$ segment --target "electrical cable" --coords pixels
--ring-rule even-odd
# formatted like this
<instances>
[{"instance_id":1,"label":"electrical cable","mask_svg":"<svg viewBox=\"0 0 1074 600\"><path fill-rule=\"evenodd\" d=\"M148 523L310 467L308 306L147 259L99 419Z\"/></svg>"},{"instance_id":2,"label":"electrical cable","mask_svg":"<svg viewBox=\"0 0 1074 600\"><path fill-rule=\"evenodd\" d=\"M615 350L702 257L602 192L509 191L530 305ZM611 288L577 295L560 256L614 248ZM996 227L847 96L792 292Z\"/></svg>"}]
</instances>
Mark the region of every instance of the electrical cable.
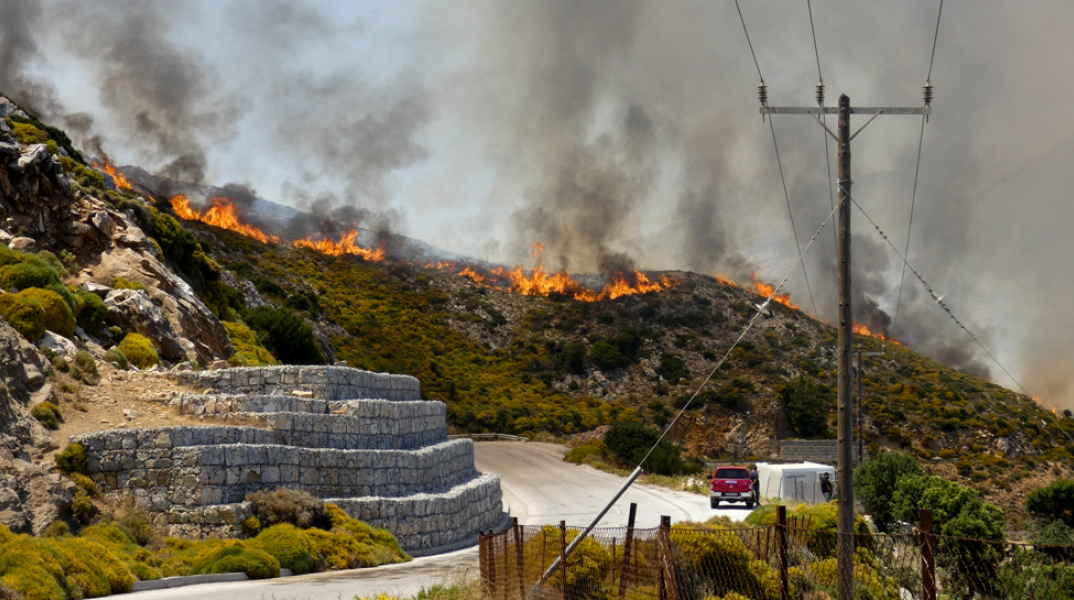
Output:
<instances>
[{"instance_id":1,"label":"electrical cable","mask_svg":"<svg viewBox=\"0 0 1074 600\"><path fill-rule=\"evenodd\" d=\"M790 202L776 136L774 129L774 116L769 115L769 123L784 195L793 236L801 260L802 250L797 233ZM738 0L735 1L736 6L757 72L762 86L764 85L763 76L751 41ZM818 315L807 272L804 262L802 262L802 270L813 310L813 315L816 319Z\"/></svg>"},{"instance_id":2,"label":"electrical cable","mask_svg":"<svg viewBox=\"0 0 1074 600\"><path fill-rule=\"evenodd\" d=\"M906 258L898 249L884 232L849 192L841 185L836 183L863 216L867 219L877 232L899 257L902 261L905 267L909 269L922 284L926 290L934 300L947 314L1015 384L1027 398L1031 396L1021 383L1011 373L988 349L953 313L948 305L942 300L943 296L938 294L919 272L910 265ZM1074 438L1064 429L1055 416L1045 410L1044 412L1052 416L1061 432L1074 443Z\"/></svg>"},{"instance_id":3,"label":"electrical cable","mask_svg":"<svg viewBox=\"0 0 1074 600\"><path fill-rule=\"evenodd\" d=\"M835 206L834 201L834 187L832 184L832 180L830 164L830 158L829 139L827 134L826 113L823 102L823 78L814 21L811 8L811 0L807 0L807 4L818 72L818 103L821 108L821 122L824 128L822 131L822 136L824 140L827 171L827 176L830 200L830 208L834 210ZM838 234L837 230L833 229L833 234L838 242Z\"/></svg>"},{"instance_id":4,"label":"electrical cable","mask_svg":"<svg viewBox=\"0 0 1074 600\"><path fill-rule=\"evenodd\" d=\"M708 383L728 358L732 352L754 326L758 318L764 314L773 298L780 292L790 276L802 261L804 256L812 246L821 232L837 211L833 209L815 232L795 263L789 269L786 274L761 305L756 307L756 311L745 328L690 397L689 399L664 429L658 439L649 450L636 467L641 467L679 419L700 392Z\"/></svg>"},{"instance_id":5,"label":"electrical cable","mask_svg":"<svg viewBox=\"0 0 1074 600\"><path fill-rule=\"evenodd\" d=\"M918 185L924 130L928 115L922 115L921 129L919 137L911 205L908 222L908 228L904 252L905 256L909 256L910 243L914 210L916 203L916 194ZM934 64L935 53L937 45L939 28L942 15L943 0L940 0L929 66L926 81L926 92L931 88L931 74ZM906 264L904 263L900 279L900 284L896 307L893 315L890 333L894 335L901 306L901 300L904 287L906 268ZM930 102L931 95L926 95L926 105Z\"/></svg>"}]
</instances>

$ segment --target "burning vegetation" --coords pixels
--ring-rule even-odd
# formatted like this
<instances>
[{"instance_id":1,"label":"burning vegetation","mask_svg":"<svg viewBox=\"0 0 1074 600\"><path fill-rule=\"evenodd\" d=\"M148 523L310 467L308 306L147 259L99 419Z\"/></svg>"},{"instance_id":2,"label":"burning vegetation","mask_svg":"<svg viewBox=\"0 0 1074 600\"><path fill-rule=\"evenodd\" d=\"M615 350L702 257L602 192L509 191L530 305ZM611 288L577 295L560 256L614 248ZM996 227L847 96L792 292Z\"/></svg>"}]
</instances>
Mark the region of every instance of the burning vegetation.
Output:
<instances>
[{"instance_id":1,"label":"burning vegetation","mask_svg":"<svg viewBox=\"0 0 1074 600\"><path fill-rule=\"evenodd\" d=\"M112 165L106 160L103 169L113 180L114 183L117 188L123 190L131 190L133 189L127 178ZM98 162L94 161L93 163L93 167L99 170L102 168Z\"/></svg>"},{"instance_id":2,"label":"burning vegetation","mask_svg":"<svg viewBox=\"0 0 1074 600\"><path fill-rule=\"evenodd\" d=\"M320 253L335 257L344 256L356 256L372 262L379 262L385 259L385 251L383 241L377 249L366 249L359 246L356 241L359 231L355 229L351 229L341 236L338 243L326 238L316 241L312 240L310 236L293 242L292 245L297 248L310 249Z\"/></svg>"},{"instance_id":3,"label":"burning vegetation","mask_svg":"<svg viewBox=\"0 0 1074 600\"><path fill-rule=\"evenodd\" d=\"M187 197L181 193L170 199L174 212L183 219L197 221L235 232L258 240L264 243L278 243L281 238L266 233L258 227L243 222L234 203L229 199L222 197L214 197L209 199L211 206L202 211L193 208Z\"/></svg>"}]
</instances>

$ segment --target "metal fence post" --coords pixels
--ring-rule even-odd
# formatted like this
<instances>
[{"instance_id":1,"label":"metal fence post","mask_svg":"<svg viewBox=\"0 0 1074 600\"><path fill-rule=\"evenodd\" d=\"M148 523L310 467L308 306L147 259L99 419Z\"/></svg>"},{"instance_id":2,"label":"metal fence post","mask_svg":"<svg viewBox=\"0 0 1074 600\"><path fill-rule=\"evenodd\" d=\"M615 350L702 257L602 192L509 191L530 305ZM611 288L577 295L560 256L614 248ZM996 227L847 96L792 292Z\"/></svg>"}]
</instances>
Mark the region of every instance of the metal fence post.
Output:
<instances>
[{"instance_id":1,"label":"metal fence post","mask_svg":"<svg viewBox=\"0 0 1074 600\"><path fill-rule=\"evenodd\" d=\"M789 600L789 590L788 573L789 569L788 560L788 550L787 519L786 508L783 504L777 507L777 538L780 586L780 600Z\"/></svg>"},{"instance_id":2,"label":"metal fence post","mask_svg":"<svg viewBox=\"0 0 1074 600\"><path fill-rule=\"evenodd\" d=\"M919 530L921 553L922 590L924 600L936 600L935 555L934 538L932 534L933 524L932 510L921 509L919 513Z\"/></svg>"},{"instance_id":3,"label":"metal fence post","mask_svg":"<svg viewBox=\"0 0 1074 600\"><path fill-rule=\"evenodd\" d=\"M516 558L519 589L519 598L525 598L524 575L524 553L521 529L517 517L513 517L512 522L516 552Z\"/></svg>"},{"instance_id":4,"label":"metal fence post","mask_svg":"<svg viewBox=\"0 0 1074 600\"><path fill-rule=\"evenodd\" d=\"M628 521L623 550L623 559L620 578L618 596L619 600L624 600L629 578L629 566L631 558L631 548L633 540L635 522L637 507L637 503L631 503L629 510Z\"/></svg>"},{"instance_id":5,"label":"metal fence post","mask_svg":"<svg viewBox=\"0 0 1074 600\"><path fill-rule=\"evenodd\" d=\"M562 580L562 599L567 600L567 572L566 549L567 545L566 538L566 528L565 521L561 520L560 524L561 544L561 559L560 563Z\"/></svg>"}]
</instances>

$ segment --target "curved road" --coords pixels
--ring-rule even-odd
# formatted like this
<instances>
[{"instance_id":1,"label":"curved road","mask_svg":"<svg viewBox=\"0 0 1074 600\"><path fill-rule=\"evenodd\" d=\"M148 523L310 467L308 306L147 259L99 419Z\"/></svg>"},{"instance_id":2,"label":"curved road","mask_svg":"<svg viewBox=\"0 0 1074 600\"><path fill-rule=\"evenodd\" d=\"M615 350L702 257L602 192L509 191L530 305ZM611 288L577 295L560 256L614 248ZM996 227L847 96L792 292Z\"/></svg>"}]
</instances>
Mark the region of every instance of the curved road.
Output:
<instances>
[{"instance_id":1,"label":"curved road","mask_svg":"<svg viewBox=\"0 0 1074 600\"><path fill-rule=\"evenodd\" d=\"M586 467L563 462L564 446L546 443L482 442L475 445L476 465L479 471L495 473L501 477L505 506L524 525L554 524L564 519L571 526L587 526L621 487L625 479ZM473 547L450 553L416 559L409 563L369 569L341 571L267 580L210 584L124 595L132 600L167 600L187 598L202 600L349 600L355 596L372 597L379 593L404 598L412 597L422 589L474 576L478 572L477 549ZM637 527L656 527L662 514L670 516L673 522L705 520L717 514L724 514L735 520L742 520L749 512L744 507L711 510L705 496L634 484L607 514L598 526L625 526L630 502L638 503Z\"/></svg>"}]
</instances>

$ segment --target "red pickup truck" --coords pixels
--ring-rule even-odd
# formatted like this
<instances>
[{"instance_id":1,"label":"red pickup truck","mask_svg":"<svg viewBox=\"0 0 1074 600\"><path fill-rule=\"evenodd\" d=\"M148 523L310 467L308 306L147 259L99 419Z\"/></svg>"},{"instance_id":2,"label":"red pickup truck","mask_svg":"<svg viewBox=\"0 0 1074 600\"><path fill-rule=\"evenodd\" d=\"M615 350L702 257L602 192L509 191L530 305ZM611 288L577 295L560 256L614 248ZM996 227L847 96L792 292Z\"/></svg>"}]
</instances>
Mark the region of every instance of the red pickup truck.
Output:
<instances>
[{"instance_id":1,"label":"red pickup truck","mask_svg":"<svg viewBox=\"0 0 1074 600\"><path fill-rule=\"evenodd\" d=\"M748 469L741 467L718 467L714 472L711 483L710 500L711 509L717 508L720 502L744 502L747 509L752 509L754 501Z\"/></svg>"}]
</instances>

